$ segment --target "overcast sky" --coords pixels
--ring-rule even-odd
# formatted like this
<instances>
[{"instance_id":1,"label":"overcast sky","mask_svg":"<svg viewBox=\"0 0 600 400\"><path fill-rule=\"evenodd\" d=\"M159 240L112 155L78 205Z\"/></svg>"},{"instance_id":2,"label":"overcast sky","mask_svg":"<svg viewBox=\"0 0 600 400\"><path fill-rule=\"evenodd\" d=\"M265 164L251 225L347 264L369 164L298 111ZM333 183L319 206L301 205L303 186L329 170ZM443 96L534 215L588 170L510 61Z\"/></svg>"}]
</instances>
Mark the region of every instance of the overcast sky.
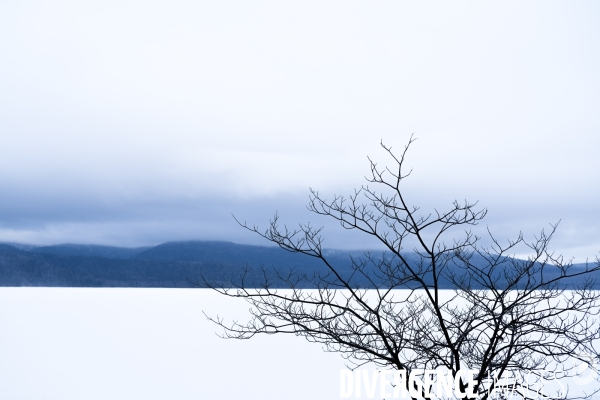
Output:
<instances>
[{"instance_id":1,"label":"overcast sky","mask_svg":"<svg viewBox=\"0 0 600 400\"><path fill-rule=\"evenodd\" d=\"M327 195L352 193L369 171L367 154L383 164L390 162L379 146L380 141L401 150L413 132L417 138L406 161L414 170L405 192L413 204L445 209L454 198L476 200L490 211L485 223L502 238L516 235L521 229L528 236L561 219L554 248L578 259L593 258L600 250L600 200L598 156L600 132L600 2L465 2L245 1L102 1L3 1L0 8L0 241L46 244L65 243L98 243L129 246L156 244L170 240L209 239L266 244L236 225L230 213L263 227L277 209L287 223L313 221L317 226L328 222L304 212L310 186ZM332 224L326 226L326 247L365 247L359 236L345 237Z\"/></svg>"}]
</instances>

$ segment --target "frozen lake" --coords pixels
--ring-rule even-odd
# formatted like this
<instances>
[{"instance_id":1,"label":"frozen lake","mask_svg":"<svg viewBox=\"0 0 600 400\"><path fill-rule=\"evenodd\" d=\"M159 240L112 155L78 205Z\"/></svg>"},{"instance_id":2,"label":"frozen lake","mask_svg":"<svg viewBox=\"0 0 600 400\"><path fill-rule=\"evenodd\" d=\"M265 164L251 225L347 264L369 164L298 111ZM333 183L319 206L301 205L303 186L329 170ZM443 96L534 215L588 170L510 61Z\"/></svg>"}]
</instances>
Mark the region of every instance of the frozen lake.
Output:
<instances>
[{"instance_id":1,"label":"frozen lake","mask_svg":"<svg viewBox=\"0 0 600 400\"><path fill-rule=\"evenodd\" d=\"M244 318L248 308L244 300L227 298L209 290L196 289L119 289L39 288L0 288L0 400L15 400L160 399L330 399L339 397L339 370L344 367L340 355L323 352L319 346L293 336L257 337L249 341L227 340L216 337L218 327L205 319L202 310L210 314Z\"/></svg>"},{"instance_id":2,"label":"frozen lake","mask_svg":"<svg viewBox=\"0 0 600 400\"><path fill-rule=\"evenodd\" d=\"M248 306L242 299L230 299L206 289L162 289L0 288L0 400L173 399L264 399L337 399L340 393L340 369L344 368L343 359L337 354L324 352L321 346L291 335L258 336L246 341L220 339L215 333L221 331L201 313L246 320Z\"/></svg>"}]
</instances>

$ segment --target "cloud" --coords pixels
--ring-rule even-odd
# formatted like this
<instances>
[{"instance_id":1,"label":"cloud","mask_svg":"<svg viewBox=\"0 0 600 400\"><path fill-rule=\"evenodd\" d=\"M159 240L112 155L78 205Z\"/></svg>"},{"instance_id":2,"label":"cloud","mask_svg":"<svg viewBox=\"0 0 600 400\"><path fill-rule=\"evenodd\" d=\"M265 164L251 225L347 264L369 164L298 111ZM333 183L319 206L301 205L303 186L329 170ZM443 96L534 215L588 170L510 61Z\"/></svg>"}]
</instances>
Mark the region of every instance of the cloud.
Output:
<instances>
[{"instance_id":1,"label":"cloud","mask_svg":"<svg viewBox=\"0 0 600 400\"><path fill-rule=\"evenodd\" d=\"M230 210L247 209L250 215L270 215L275 208L302 209L309 185L326 193L350 193L368 172L367 154L383 166L390 162L379 146L380 140L400 150L413 132L419 137L406 160L415 170L407 186L412 202L431 208L464 198L480 200L497 226L533 228L561 218L569 233L560 246L569 249L600 247L596 219L600 202L596 161L599 146L600 62L597 51L600 29L594 17L600 11L594 2L564 6L559 3L439 4L432 8L420 3L371 4L352 2L285 4L231 1L212 4L181 1L164 4L58 1L49 6L40 2L3 3L0 7L0 51L9 62L0 64L0 198L2 239L53 242L91 240L114 244L134 244L188 238L240 238L228 215ZM360 239L331 240L332 246L361 246Z\"/></svg>"}]
</instances>

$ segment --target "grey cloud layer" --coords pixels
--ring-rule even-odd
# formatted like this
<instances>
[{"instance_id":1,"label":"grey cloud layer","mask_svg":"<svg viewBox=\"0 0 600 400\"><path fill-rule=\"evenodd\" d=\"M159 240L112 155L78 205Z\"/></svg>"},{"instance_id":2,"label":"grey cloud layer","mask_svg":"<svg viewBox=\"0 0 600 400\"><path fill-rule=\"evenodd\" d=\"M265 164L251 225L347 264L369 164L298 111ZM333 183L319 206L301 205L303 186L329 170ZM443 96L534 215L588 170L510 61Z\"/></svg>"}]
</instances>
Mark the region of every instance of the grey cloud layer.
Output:
<instances>
[{"instance_id":1,"label":"grey cloud layer","mask_svg":"<svg viewBox=\"0 0 600 400\"><path fill-rule=\"evenodd\" d=\"M420 139L408 157L415 170L410 193L415 203L441 207L456 198L480 199L490 210L490 222L508 234L521 228L533 232L548 222L564 221L559 247L582 254L599 245L600 195L597 156L600 145L600 55L599 5L595 2L435 3L430 7L423 3L304 2L296 4L230 1L216 3L177 1L168 3L126 2L24 2L0 4L0 52L7 61L0 65L0 240L53 243L90 241L130 245L196 238L255 241L242 233L229 216L242 210L264 222L275 210L288 210L292 222L305 219L302 212L309 185L329 193L347 193L364 182L360 178L368 172L367 154L383 164L389 162L378 148L380 139L400 150L414 131ZM360 238L336 239L331 239L331 247L362 247Z\"/></svg>"}]
</instances>

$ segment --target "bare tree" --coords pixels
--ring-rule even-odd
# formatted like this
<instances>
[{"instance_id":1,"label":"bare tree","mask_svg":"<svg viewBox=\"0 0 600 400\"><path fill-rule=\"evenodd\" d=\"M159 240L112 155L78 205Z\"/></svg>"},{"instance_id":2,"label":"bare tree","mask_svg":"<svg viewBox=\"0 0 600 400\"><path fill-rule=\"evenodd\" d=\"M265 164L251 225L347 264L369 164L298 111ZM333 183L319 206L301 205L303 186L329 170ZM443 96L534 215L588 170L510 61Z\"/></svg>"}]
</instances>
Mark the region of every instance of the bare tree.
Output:
<instances>
[{"instance_id":1,"label":"bare tree","mask_svg":"<svg viewBox=\"0 0 600 400\"><path fill-rule=\"evenodd\" d=\"M276 278L291 290L274 289L272 279L265 269L261 288L249 288L243 284L228 288L204 282L225 295L244 299L252 305L249 322L227 323L219 317L209 318L226 329L224 337L246 339L258 334L291 333L324 345L325 350L342 353L352 369L370 362L381 368L404 371L444 369L455 378L460 369L477 369L475 391L478 398L506 396L506 391L498 394L499 389L510 390L510 395L532 400L540 394L542 380L564 380L575 375L574 365L581 362L592 365L599 355L593 344L599 337L599 293L593 290L593 273L600 270L600 259L594 264L576 265L548 250L556 225L528 242L522 235L504 244L489 233L491 247L479 246L480 238L469 230L486 216L486 209L476 210L476 203L453 203L449 210L423 215L417 207L408 204L401 186L410 173L405 171L405 154L415 139L411 139L399 156L382 143L383 148L393 160L393 168L381 168L370 159L370 175L368 183L348 197L336 196L329 201L312 189L308 208L314 213L335 219L346 229L359 231L379 241L387 249L380 254L368 251L361 257L351 257L351 271L346 273L331 263L323 249L322 231L308 224L292 229L280 225L277 214L266 230L240 223L244 227L287 250L320 259L328 272L310 274L297 270L275 270ZM532 254L527 260L512 256L519 246L525 246ZM543 394L547 398L567 398L569 393ZM447 237L454 228L462 228L462 237ZM460 377L460 391L464 393L468 383ZM593 391L580 397L591 397ZM413 251L404 251L407 244ZM309 286L315 290L299 289Z\"/></svg>"}]
</instances>

